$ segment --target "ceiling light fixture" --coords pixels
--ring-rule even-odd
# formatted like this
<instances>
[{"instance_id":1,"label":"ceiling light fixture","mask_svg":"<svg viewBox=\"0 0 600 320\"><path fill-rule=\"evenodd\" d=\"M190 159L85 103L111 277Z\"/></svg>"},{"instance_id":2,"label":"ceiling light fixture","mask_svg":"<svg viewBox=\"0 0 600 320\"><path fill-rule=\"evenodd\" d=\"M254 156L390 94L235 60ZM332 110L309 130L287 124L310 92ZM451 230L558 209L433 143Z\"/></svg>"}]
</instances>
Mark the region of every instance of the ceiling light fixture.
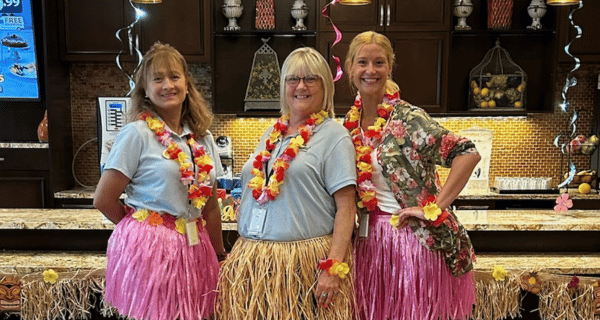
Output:
<instances>
[{"instance_id":1,"label":"ceiling light fixture","mask_svg":"<svg viewBox=\"0 0 600 320\"><path fill-rule=\"evenodd\" d=\"M135 3L142 4L158 4L162 2L162 0L131 0Z\"/></svg>"},{"instance_id":2,"label":"ceiling light fixture","mask_svg":"<svg viewBox=\"0 0 600 320\"><path fill-rule=\"evenodd\" d=\"M579 4L579 0L547 0L547 5L560 6L575 5Z\"/></svg>"},{"instance_id":3,"label":"ceiling light fixture","mask_svg":"<svg viewBox=\"0 0 600 320\"><path fill-rule=\"evenodd\" d=\"M364 5L371 4L371 0L339 0L339 3L343 5Z\"/></svg>"}]
</instances>

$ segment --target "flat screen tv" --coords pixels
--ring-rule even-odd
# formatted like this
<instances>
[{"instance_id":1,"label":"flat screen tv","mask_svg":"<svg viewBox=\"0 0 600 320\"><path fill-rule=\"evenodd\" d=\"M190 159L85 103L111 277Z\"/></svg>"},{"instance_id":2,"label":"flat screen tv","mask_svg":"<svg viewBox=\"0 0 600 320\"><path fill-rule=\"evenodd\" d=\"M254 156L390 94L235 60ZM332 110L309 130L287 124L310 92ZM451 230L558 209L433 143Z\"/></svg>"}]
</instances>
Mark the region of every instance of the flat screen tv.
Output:
<instances>
[{"instance_id":1,"label":"flat screen tv","mask_svg":"<svg viewBox=\"0 0 600 320\"><path fill-rule=\"evenodd\" d=\"M0 0L0 100L6 99L15 100L38 100L40 94L38 78L38 60L36 54L36 50L31 0Z\"/></svg>"}]
</instances>

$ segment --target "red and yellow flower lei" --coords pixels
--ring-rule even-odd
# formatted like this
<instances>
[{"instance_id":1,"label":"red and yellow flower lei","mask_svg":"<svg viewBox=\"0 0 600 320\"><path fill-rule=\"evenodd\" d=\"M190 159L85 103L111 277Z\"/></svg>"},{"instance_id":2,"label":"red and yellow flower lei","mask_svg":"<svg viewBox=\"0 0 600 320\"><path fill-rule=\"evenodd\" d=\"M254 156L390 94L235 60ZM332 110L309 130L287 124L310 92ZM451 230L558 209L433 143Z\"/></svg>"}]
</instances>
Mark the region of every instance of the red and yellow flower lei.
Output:
<instances>
[{"instance_id":1,"label":"red and yellow flower lei","mask_svg":"<svg viewBox=\"0 0 600 320\"><path fill-rule=\"evenodd\" d=\"M210 172L213 167L209 154L207 156L204 146L197 143L193 134L189 138L187 143L191 148L193 155L193 161L198 167L198 172L195 178L191 162L187 161L188 156L172 138L172 132L167 129L165 123L154 116L150 113L143 113L140 118L146 121L148 126L155 134L158 141L166 147L163 156L168 159L172 159L178 163L181 176L180 180L184 185L188 186L188 198L195 208L202 209L212 194L212 189L210 186Z\"/></svg>"},{"instance_id":2,"label":"red and yellow flower lei","mask_svg":"<svg viewBox=\"0 0 600 320\"><path fill-rule=\"evenodd\" d=\"M361 97L357 95L354 104L348 113L345 120L344 125L350 132L356 151L356 159L357 177L359 200L358 204L359 208L366 208L371 211L375 209L377 205L376 192L375 187L372 182L373 164L371 154L373 152L375 142L381 139L383 129L392 112L394 104L399 100L399 91L388 92L384 95L383 102L377 106L378 117L372 126L369 126L367 131L362 134L360 124L363 105Z\"/></svg>"},{"instance_id":3,"label":"red and yellow flower lei","mask_svg":"<svg viewBox=\"0 0 600 320\"><path fill-rule=\"evenodd\" d=\"M254 176L247 185L252 191L253 196L261 205L276 198L280 192L280 188L283 183L285 172L288 169L291 162L296 156L300 148L304 147L312 135L314 127L322 123L327 116L327 112L323 110L319 112L311 114L304 125L298 129L299 133L296 137L292 138L289 144L280 157L276 160L272 166L273 173L269 179L267 186L265 188L265 180L264 165L271 157L271 152L275 149L275 145L285 133L289 126L289 115L284 115L279 118L265 143L265 150L259 152L255 158L251 172Z\"/></svg>"}]
</instances>

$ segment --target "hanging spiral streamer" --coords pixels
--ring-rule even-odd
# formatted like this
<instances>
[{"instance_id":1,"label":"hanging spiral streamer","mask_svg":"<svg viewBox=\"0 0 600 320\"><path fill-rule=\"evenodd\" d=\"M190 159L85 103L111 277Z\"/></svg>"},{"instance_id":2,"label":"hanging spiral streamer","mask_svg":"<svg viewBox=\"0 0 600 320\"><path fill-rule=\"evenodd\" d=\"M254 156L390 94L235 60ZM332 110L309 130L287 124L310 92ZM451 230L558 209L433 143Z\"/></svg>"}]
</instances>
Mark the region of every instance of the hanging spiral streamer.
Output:
<instances>
[{"instance_id":1,"label":"hanging spiral streamer","mask_svg":"<svg viewBox=\"0 0 600 320\"><path fill-rule=\"evenodd\" d=\"M569 89L577 84L577 79L570 75L580 67L580 59L574 56L570 52L570 47L574 40L581 38L582 30L579 26L574 24L573 17L574 12L582 8L583 6L583 0L579 0L579 6L571 11L568 17L571 24L577 31L577 35L565 46L565 53L575 60L575 65L573 69L569 71L566 77L565 84L562 90L562 102L560 105L562 111L567 112L570 105L567 99L567 94ZM577 171L572 159L569 156L568 161L569 170L568 175L564 181L558 185L558 189L564 187L571 183ZM573 110L569 123L570 133L570 140L575 136L577 129L576 123L578 116L577 110ZM554 143L556 147L560 147L562 153L569 152L567 145L569 142L559 145L558 141L560 140L561 134L556 136Z\"/></svg>"},{"instance_id":2,"label":"hanging spiral streamer","mask_svg":"<svg viewBox=\"0 0 600 320\"><path fill-rule=\"evenodd\" d=\"M332 0L331 2L324 6L324 7L322 11L322 15L330 21L333 28L336 34L336 38L331 47L332 48L338 43L342 40L342 34L339 30L335 25L332 20L327 13L327 10L329 6L339 2L339 0ZM339 57L332 55L333 58L336 62L336 74L334 78L334 82L338 81L342 76L343 74Z\"/></svg>"},{"instance_id":3,"label":"hanging spiral streamer","mask_svg":"<svg viewBox=\"0 0 600 320\"><path fill-rule=\"evenodd\" d=\"M573 17L574 12L582 8L583 6L583 0L581 0L578 7L572 10L569 15L569 20L572 26L577 30L577 34L565 47L565 53L575 60L575 65L573 69L568 73L566 77L566 81L562 91L562 97L563 101L561 104L561 108L565 113L569 106L567 99L567 93L569 89L577 84L577 79L570 75L580 67L580 59L574 56L570 52L570 47L573 42L577 39L581 38L582 30L579 26L574 24Z\"/></svg>"},{"instance_id":4,"label":"hanging spiral streamer","mask_svg":"<svg viewBox=\"0 0 600 320\"><path fill-rule=\"evenodd\" d=\"M129 96L133 91L135 87L135 82L133 76L137 71L141 64L142 58L142 54L139 48L139 43L133 39L133 30L136 24L146 13L142 10L134 6L131 0L129 0L130 5L134 8L136 15L135 20L129 25L116 31L116 38L125 46L125 42L121 39L121 33L123 30L127 30L129 52L135 52L135 56L137 59L137 64L130 76L123 68L121 62L121 56L124 51L122 48L116 56L116 63L119 69L126 75L129 80L130 91L125 96Z\"/></svg>"}]
</instances>

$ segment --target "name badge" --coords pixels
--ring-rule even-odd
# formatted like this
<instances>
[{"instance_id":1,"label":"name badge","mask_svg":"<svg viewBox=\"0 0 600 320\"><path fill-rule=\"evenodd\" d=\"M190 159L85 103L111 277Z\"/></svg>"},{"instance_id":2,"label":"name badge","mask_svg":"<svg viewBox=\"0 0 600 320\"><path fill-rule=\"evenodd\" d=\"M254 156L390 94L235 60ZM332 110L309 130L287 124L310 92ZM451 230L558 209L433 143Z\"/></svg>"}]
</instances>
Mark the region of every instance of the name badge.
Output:
<instances>
[{"instance_id":1,"label":"name badge","mask_svg":"<svg viewBox=\"0 0 600 320\"><path fill-rule=\"evenodd\" d=\"M360 213L359 232L358 230L359 237L363 237L364 238L368 237L369 219L369 214L362 213L361 215Z\"/></svg>"},{"instance_id":2,"label":"name badge","mask_svg":"<svg viewBox=\"0 0 600 320\"><path fill-rule=\"evenodd\" d=\"M199 242L198 231L197 224L196 220L194 220L186 223L186 233L188 241L188 245L191 246L197 245Z\"/></svg>"},{"instance_id":3,"label":"name badge","mask_svg":"<svg viewBox=\"0 0 600 320\"><path fill-rule=\"evenodd\" d=\"M252 215L249 226L248 233L250 235L256 236L262 234L266 218L266 209L260 208L254 208L252 211Z\"/></svg>"}]
</instances>

